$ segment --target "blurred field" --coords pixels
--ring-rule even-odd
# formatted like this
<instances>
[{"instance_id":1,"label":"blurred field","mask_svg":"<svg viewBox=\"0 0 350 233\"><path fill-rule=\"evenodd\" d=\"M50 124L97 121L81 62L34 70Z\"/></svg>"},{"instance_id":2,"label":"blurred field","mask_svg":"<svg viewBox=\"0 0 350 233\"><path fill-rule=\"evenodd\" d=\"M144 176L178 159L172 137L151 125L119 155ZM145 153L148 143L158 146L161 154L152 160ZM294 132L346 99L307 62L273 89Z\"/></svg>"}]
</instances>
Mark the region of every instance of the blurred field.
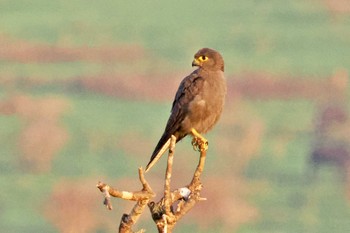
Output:
<instances>
[{"instance_id":1,"label":"blurred field","mask_svg":"<svg viewBox=\"0 0 350 233\"><path fill-rule=\"evenodd\" d=\"M297 232L342 233L350 231L350 135L348 82L350 65L350 3L344 0L282 1L218 1L214 2L180 1L173 3L162 1L42 1L5 1L0 1L0 164L0 232L14 233L25 232L96 232L100 233L115 232L122 213L129 212L133 204L114 199L114 211L108 211L103 208L101 195L94 185L100 180L130 191L138 189L137 167L145 166L168 118L172 99L180 80L191 71L192 56L200 47L211 47L221 51L226 61L225 67L229 88L225 112L216 129L208 135L210 147L203 181L204 185L203 196L209 200L199 204L177 227L177 232L293 233ZM188 139L178 144L174 167L174 188L186 184L197 160ZM154 190L161 191L164 163L163 159L147 177ZM148 213L144 214L139 225L151 232L155 230Z\"/></svg>"}]
</instances>

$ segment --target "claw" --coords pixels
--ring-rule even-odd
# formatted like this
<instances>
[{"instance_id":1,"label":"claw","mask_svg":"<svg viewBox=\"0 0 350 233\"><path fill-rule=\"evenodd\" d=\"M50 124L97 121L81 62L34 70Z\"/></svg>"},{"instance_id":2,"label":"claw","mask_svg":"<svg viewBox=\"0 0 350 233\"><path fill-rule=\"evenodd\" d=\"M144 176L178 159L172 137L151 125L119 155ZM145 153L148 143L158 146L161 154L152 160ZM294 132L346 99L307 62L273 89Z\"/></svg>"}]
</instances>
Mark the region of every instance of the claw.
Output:
<instances>
[{"instance_id":1,"label":"claw","mask_svg":"<svg viewBox=\"0 0 350 233\"><path fill-rule=\"evenodd\" d=\"M208 148L208 141L194 129L192 128L191 132L193 136L192 142L191 143L195 151L199 151L202 152L207 150Z\"/></svg>"},{"instance_id":2,"label":"claw","mask_svg":"<svg viewBox=\"0 0 350 233\"><path fill-rule=\"evenodd\" d=\"M198 151L199 150L198 139L199 138L193 137L191 144L192 144L193 148L193 150Z\"/></svg>"}]
</instances>

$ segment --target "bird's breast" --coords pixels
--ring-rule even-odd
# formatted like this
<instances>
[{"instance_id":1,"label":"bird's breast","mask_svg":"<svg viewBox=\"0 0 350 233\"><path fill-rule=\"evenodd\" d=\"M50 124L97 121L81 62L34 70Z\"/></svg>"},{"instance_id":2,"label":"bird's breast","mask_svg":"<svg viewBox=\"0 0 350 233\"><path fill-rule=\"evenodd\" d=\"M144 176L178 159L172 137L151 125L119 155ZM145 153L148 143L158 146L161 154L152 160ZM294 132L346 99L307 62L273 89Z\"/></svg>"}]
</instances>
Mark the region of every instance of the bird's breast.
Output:
<instances>
[{"instance_id":1,"label":"bird's breast","mask_svg":"<svg viewBox=\"0 0 350 233\"><path fill-rule=\"evenodd\" d=\"M220 117L223 108L226 92L226 83L222 74L216 77L223 80L211 79L206 79L203 85L202 89L194 98L191 102L189 106L189 113L186 120L184 122L186 125L186 127L194 128L200 133L205 133L213 127Z\"/></svg>"}]
</instances>

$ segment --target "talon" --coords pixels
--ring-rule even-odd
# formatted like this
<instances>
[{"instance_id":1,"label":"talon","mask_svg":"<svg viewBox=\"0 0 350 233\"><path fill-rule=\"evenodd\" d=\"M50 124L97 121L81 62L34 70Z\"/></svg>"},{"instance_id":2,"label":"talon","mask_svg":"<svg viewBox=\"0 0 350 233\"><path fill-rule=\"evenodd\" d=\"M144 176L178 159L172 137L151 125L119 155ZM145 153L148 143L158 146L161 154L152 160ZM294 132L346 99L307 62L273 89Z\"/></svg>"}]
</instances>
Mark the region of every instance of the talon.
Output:
<instances>
[{"instance_id":1,"label":"talon","mask_svg":"<svg viewBox=\"0 0 350 233\"><path fill-rule=\"evenodd\" d=\"M193 128L192 127L191 132L193 137L192 141L192 145L194 149L194 150L202 152L207 150L208 148L208 141L200 134Z\"/></svg>"},{"instance_id":2,"label":"talon","mask_svg":"<svg viewBox=\"0 0 350 233\"><path fill-rule=\"evenodd\" d=\"M191 143L193 147L193 150L198 151L199 149L198 138L194 137L193 138Z\"/></svg>"},{"instance_id":3,"label":"talon","mask_svg":"<svg viewBox=\"0 0 350 233\"><path fill-rule=\"evenodd\" d=\"M195 151L199 151L202 152L207 150L208 148L208 142L205 138L201 137L202 138L197 137L193 137L191 144L192 144L193 148Z\"/></svg>"}]
</instances>

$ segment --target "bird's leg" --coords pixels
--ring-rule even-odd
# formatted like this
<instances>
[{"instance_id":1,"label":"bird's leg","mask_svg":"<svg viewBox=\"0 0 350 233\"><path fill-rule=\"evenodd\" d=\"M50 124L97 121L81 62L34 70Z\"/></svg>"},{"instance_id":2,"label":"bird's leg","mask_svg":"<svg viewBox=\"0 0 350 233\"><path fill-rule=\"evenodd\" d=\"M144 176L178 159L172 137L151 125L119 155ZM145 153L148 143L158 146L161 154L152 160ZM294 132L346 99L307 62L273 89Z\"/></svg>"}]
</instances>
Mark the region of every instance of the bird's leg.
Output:
<instances>
[{"instance_id":1,"label":"bird's leg","mask_svg":"<svg viewBox=\"0 0 350 233\"><path fill-rule=\"evenodd\" d=\"M208 143L207 139L206 139L199 133L193 128L191 128L191 133L193 137L192 141L192 145L194 149L195 150L202 151L206 151L208 148Z\"/></svg>"}]
</instances>

